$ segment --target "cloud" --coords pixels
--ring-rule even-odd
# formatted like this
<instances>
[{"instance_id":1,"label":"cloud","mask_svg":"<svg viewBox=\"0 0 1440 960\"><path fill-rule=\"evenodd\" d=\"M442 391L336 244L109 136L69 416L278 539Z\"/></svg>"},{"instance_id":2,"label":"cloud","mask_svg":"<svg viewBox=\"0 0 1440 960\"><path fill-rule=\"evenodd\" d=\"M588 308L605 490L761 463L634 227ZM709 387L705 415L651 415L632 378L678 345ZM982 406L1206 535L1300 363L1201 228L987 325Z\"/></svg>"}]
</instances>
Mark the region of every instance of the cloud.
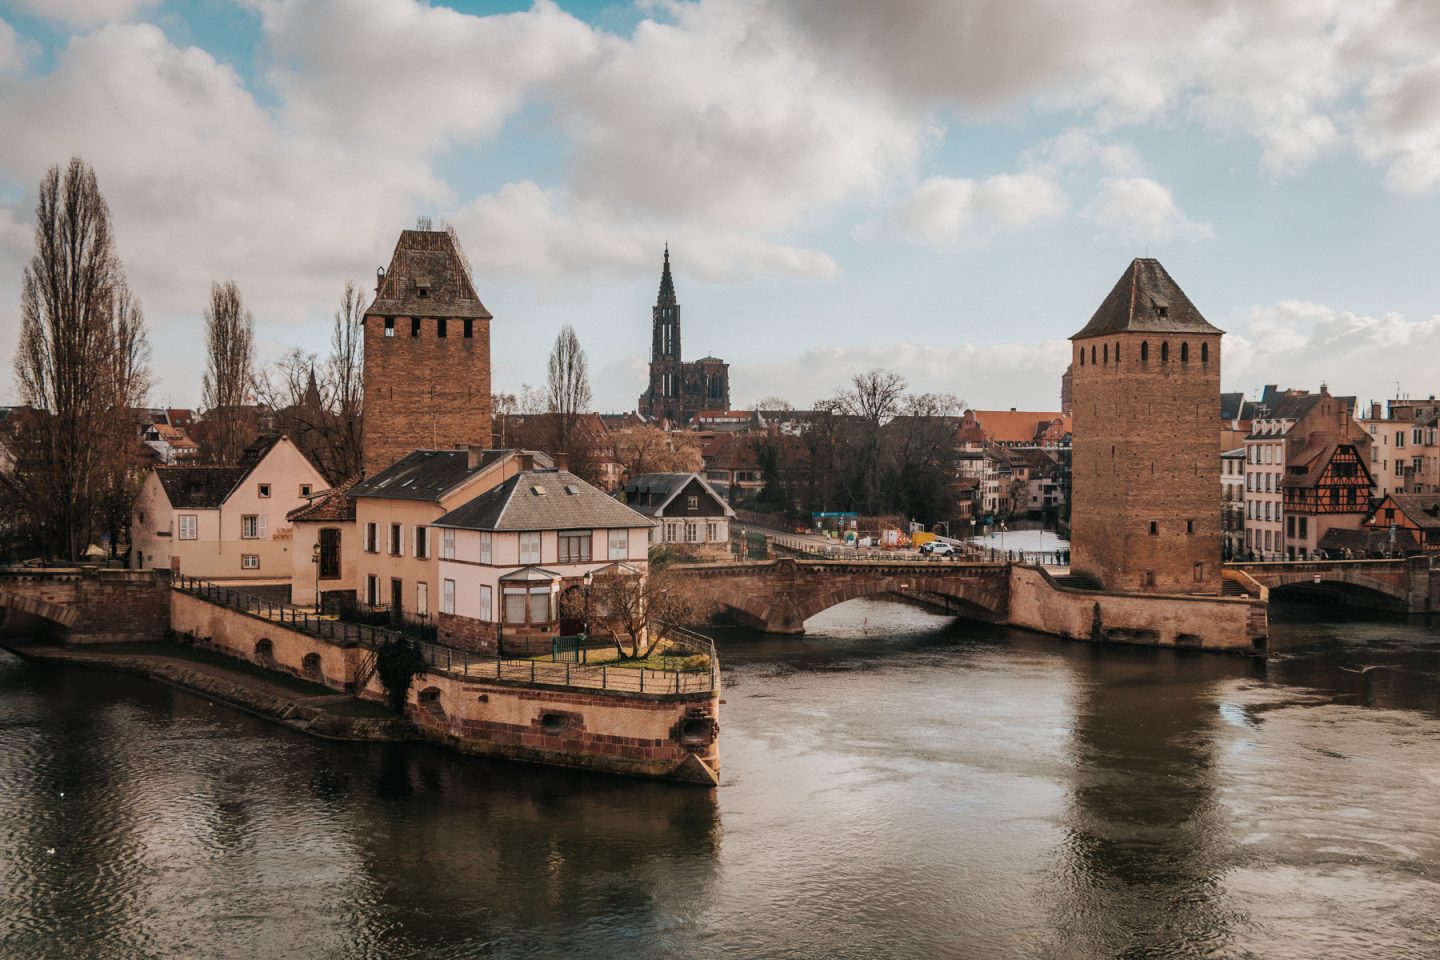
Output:
<instances>
[{"instance_id":1,"label":"cloud","mask_svg":"<svg viewBox=\"0 0 1440 960\"><path fill-rule=\"evenodd\" d=\"M1377 317L1362 315L1311 302L1288 300L1252 308L1241 322L1234 325L1223 341L1222 375L1228 389L1253 390L1266 383L1317 390L1323 381L1335 395L1355 395L1362 400L1392 397L1398 380L1402 391L1429 395L1440 389L1440 376L1434 359L1440 356L1440 315L1413 321L1396 312Z\"/></svg>"},{"instance_id":2,"label":"cloud","mask_svg":"<svg viewBox=\"0 0 1440 960\"><path fill-rule=\"evenodd\" d=\"M983 180L935 177L925 180L891 214L892 224L904 233L935 245L953 245L965 242L982 242L995 232L1018 230L1059 216L1066 208L1066 196L1055 182L1038 173L1000 174Z\"/></svg>"},{"instance_id":3,"label":"cloud","mask_svg":"<svg viewBox=\"0 0 1440 960\"><path fill-rule=\"evenodd\" d=\"M1215 235L1211 225L1190 220L1179 207L1169 189L1152 179L1140 177L1116 177L1101 179L1097 198L1085 209L1085 216L1095 222L1107 233L1143 241L1160 242L1184 239L1209 239Z\"/></svg>"},{"instance_id":4,"label":"cloud","mask_svg":"<svg viewBox=\"0 0 1440 960\"><path fill-rule=\"evenodd\" d=\"M32 14L62 23L75 28L86 28L110 22L130 20L159 6L162 0L14 0L16 6Z\"/></svg>"},{"instance_id":5,"label":"cloud","mask_svg":"<svg viewBox=\"0 0 1440 960\"><path fill-rule=\"evenodd\" d=\"M942 346L906 342L865 346L814 347L789 360L731 367L731 392L733 405L745 406L762 397L781 396L800 408L828 397L847 385L853 376L878 367L902 372L912 391L953 393L975 408L1015 407L1043 410L1059 409L1060 379L1070 359L1070 344L1054 340L1035 343L988 345L963 344Z\"/></svg>"}]
</instances>

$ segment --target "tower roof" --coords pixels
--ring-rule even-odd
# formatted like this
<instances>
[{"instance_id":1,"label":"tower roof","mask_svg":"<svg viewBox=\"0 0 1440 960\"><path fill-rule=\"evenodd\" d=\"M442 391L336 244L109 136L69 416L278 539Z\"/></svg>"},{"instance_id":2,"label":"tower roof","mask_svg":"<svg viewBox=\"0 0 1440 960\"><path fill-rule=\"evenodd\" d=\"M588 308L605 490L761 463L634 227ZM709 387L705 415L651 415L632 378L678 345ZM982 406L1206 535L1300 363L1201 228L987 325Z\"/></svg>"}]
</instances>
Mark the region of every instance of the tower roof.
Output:
<instances>
[{"instance_id":1,"label":"tower roof","mask_svg":"<svg viewBox=\"0 0 1440 960\"><path fill-rule=\"evenodd\" d=\"M657 306L676 306L677 302L671 270L667 243L665 248L662 274L657 302Z\"/></svg>"},{"instance_id":2,"label":"tower roof","mask_svg":"<svg viewBox=\"0 0 1440 960\"><path fill-rule=\"evenodd\" d=\"M488 319L493 318L475 293L466 267L448 231L404 230L400 235L388 269L379 279L376 298L365 314Z\"/></svg>"},{"instance_id":3,"label":"tower roof","mask_svg":"<svg viewBox=\"0 0 1440 960\"><path fill-rule=\"evenodd\" d=\"M1192 333L1220 334L1224 332L1209 324L1156 258L1135 258L1083 329L1070 338L1074 340L1125 332Z\"/></svg>"}]
</instances>

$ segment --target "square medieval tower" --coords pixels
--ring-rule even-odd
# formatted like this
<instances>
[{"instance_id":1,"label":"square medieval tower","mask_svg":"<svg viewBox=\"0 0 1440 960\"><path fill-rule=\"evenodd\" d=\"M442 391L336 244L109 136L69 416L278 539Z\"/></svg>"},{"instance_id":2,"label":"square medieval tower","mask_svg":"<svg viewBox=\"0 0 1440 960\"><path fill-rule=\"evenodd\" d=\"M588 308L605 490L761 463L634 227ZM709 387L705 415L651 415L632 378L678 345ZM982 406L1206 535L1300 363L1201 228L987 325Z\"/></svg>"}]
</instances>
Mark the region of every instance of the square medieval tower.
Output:
<instances>
[{"instance_id":1,"label":"square medieval tower","mask_svg":"<svg viewBox=\"0 0 1440 960\"><path fill-rule=\"evenodd\" d=\"M1094 578L1107 590L1141 593L1219 594L1221 584L1220 465L1217 429L1220 400L1220 330L1208 323L1156 259L1135 259L1085 327L1072 338L1073 414L1072 572Z\"/></svg>"},{"instance_id":2,"label":"square medieval tower","mask_svg":"<svg viewBox=\"0 0 1440 960\"><path fill-rule=\"evenodd\" d=\"M491 375L489 326L492 316L475 294L469 273L450 235L446 231L406 230L401 233L388 268L377 275L376 298L364 315L364 470L371 476L415 449L452 449L467 445L488 447L491 441Z\"/></svg>"}]
</instances>

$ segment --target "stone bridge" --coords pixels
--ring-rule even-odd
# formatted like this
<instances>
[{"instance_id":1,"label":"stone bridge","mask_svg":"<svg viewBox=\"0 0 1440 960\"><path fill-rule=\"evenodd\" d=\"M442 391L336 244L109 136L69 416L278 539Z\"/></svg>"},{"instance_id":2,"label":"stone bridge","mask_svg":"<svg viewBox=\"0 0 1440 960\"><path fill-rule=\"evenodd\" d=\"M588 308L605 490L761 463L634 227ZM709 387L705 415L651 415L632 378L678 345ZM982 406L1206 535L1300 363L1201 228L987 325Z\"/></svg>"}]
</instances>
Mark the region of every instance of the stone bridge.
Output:
<instances>
[{"instance_id":1,"label":"stone bridge","mask_svg":"<svg viewBox=\"0 0 1440 960\"><path fill-rule=\"evenodd\" d=\"M60 639L74 643L118 642L161 639L169 626L170 596L169 571L133 571L87 567L46 568L0 567L0 640L27 639Z\"/></svg>"},{"instance_id":2,"label":"stone bridge","mask_svg":"<svg viewBox=\"0 0 1440 960\"><path fill-rule=\"evenodd\" d=\"M1440 610L1440 566L1425 556L1406 559L1317 561L1276 561L1233 563L1225 565L1227 570L1242 571L1261 585L1272 590L1288 588L1297 593L1328 596L1354 606L1383 609L1407 613L1423 613Z\"/></svg>"},{"instance_id":3,"label":"stone bridge","mask_svg":"<svg viewBox=\"0 0 1440 960\"><path fill-rule=\"evenodd\" d=\"M695 583L701 596L736 614L741 621L772 634L803 634L805 620L832 606L860 597L887 594L941 604L957 615L994 622L1005 622L1009 611L1009 564L870 560L858 561L781 558L773 561L720 564L685 564L674 567Z\"/></svg>"}]
</instances>

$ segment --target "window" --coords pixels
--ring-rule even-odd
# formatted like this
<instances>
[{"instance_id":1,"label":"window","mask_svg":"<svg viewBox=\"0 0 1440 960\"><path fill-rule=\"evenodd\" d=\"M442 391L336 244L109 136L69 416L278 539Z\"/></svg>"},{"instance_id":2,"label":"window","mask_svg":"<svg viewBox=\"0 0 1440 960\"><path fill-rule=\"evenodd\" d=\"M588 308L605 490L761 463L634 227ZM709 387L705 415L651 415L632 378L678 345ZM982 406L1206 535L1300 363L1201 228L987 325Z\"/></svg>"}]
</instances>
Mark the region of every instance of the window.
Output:
<instances>
[{"instance_id":1,"label":"window","mask_svg":"<svg viewBox=\"0 0 1440 960\"><path fill-rule=\"evenodd\" d=\"M537 532L525 532L519 534L519 563L524 564L537 564L541 562L541 534Z\"/></svg>"},{"instance_id":2,"label":"window","mask_svg":"<svg viewBox=\"0 0 1440 960\"><path fill-rule=\"evenodd\" d=\"M428 284L419 284L417 287L417 298L429 298L430 288Z\"/></svg>"},{"instance_id":3,"label":"window","mask_svg":"<svg viewBox=\"0 0 1440 960\"><path fill-rule=\"evenodd\" d=\"M259 539L265 536L265 517L261 515L243 515L241 519L241 539Z\"/></svg>"},{"instance_id":4,"label":"window","mask_svg":"<svg viewBox=\"0 0 1440 960\"><path fill-rule=\"evenodd\" d=\"M394 337L394 326L395 321L393 317L386 317L384 324L384 337Z\"/></svg>"},{"instance_id":5,"label":"window","mask_svg":"<svg viewBox=\"0 0 1440 960\"><path fill-rule=\"evenodd\" d=\"M416 587L417 591L416 598L416 613L421 616L428 616L428 584L424 582L417 582ZM453 581L446 580L445 583L449 591L452 608L446 611L453 613Z\"/></svg>"},{"instance_id":6,"label":"window","mask_svg":"<svg viewBox=\"0 0 1440 960\"><path fill-rule=\"evenodd\" d=\"M628 560L628 530L621 529L608 531L607 544L607 560Z\"/></svg>"},{"instance_id":7,"label":"window","mask_svg":"<svg viewBox=\"0 0 1440 960\"><path fill-rule=\"evenodd\" d=\"M547 622L551 619L551 592L549 586L531 588L529 592L529 618L531 624Z\"/></svg>"},{"instance_id":8,"label":"window","mask_svg":"<svg viewBox=\"0 0 1440 960\"><path fill-rule=\"evenodd\" d=\"M437 336L440 338L447 338L447 323L445 318L437 318Z\"/></svg>"},{"instance_id":9,"label":"window","mask_svg":"<svg viewBox=\"0 0 1440 960\"><path fill-rule=\"evenodd\" d=\"M506 623L517 624L523 624L526 620L526 591L518 588L510 588L505 590L503 595L504 603L503 618Z\"/></svg>"},{"instance_id":10,"label":"window","mask_svg":"<svg viewBox=\"0 0 1440 960\"><path fill-rule=\"evenodd\" d=\"M540 624L547 623L552 619L551 610L551 589L547 586L528 588L507 588L503 591L504 603L503 615L505 623L516 624Z\"/></svg>"},{"instance_id":11,"label":"window","mask_svg":"<svg viewBox=\"0 0 1440 960\"><path fill-rule=\"evenodd\" d=\"M712 543L720 541L719 526L718 522L707 522L706 529L706 541Z\"/></svg>"},{"instance_id":12,"label":"window","mask_svg":"<svg viewBox=\"0 0 1440 960\"><path fill-rule=\"evenodd\" d=\"M367 576L367 583L366 600L367 604L373 607L378 606L380 602L379 595L379 578L372 574Z\"/></svg>"},{"instance_id":13,"label":"window","mask_svg":"<svg viewBox=\"0 0 1440 960\"><path fill-rule=\"evenodd\" d=\"M1143 363L1148 362L1149 352L1148 341L1142 341L1140 352L1140 358Z\"/></svg>"},{"instance_id":14,"label":"window","mask_svg":"<svg viewBox=\"0 0 1440 960\"><path fill-rule=\"evenodd\" d=\"M480 562L486 564L492 563L493 550L492 533L482 531L480 534ZM536 549L536 562L538 562L538 543Z\"/></svg>"},{"instance_id":15,"label":"window","mask_svg":"<svg viewBox=\"0 0 1440 960\"><path fill-rule=\"evenodd\" d=\"M1302 539L1308 539L1308 518L1303 516L1298 518L1299 528L1299 537Z\"/></svg>"},{"instance_id":16,"label":"window","mask_svg":"<svg viewBox=\"0 0 1440 960\"><path fill-rule=\"evenodd\" d=\"M366 552L373 553L378 553L378 544L377 523L368 521L365 525L365 531L364 548Z\"/></svg>"},{"instance_id":17,"label":"window","mask_svg":"<svg viewBox=\"0 0 1440 960\"><path fill-rule=\"evenodd\" d=\"M341 530L334 528L322 528L319 532L318 544L320 548L319 567L319 579L338 579L341 575Z\"/></svg>"},{"instance_id":18,"label":"window","mask_svg":"<svg viewBox=\"0 0 1440 960\"><path fill-rule=\"evenodd\" d=\"M442 531L442 559L455 559L455 550L456 534L454 529L447 528Z\"/></svg>"},{"instance_id":19,"label":"window","mask_svg":"<svg viewBox=\"0 0 1440 960\"><path fill-rule=\"evenodd\" d=\"M1108 343L1103 346L1102 353L1102 363L1107 366L1109 362L1109 347Z\"/></svg>"},{"instance_id":20,"label":"window","mask_svg":"<svg viewBox=\"0 0 1440 960\"><path fill-rule=\"evenodd\" d=\"M1158 521L1153 520L1149 522L1149 534L1152 536L1158 536Z\"/></svg>"},{"instance_id":21,"label":"window","mask_svg":"<svg viewBox=\"0 0 1440 960\"><path fill-rule=\"evenodd\" d=\"M698 509L698 496L687 496L687 511L694 511Z\"/></svg>"},{"instance_id":22,"label":"window","mask_svg":"<svg viewBox=\"0 0 1440 960\"><path fill-rule=\"evenodd\" d=\"M245 570L258 570L260 566L259 556L254 554L242 554L241 559L241 567Z\"/></svg>"},{"instance_id":23,"label":"window","mask_svg":"<svg viewBox=\"0 0 1440 960\"><path fill-rule=\"evenodd\" d=\"M559 554L558 561L564 563L587 562L591 560L593 536L592 531L577 531L561 532L558 537L559 547Z\"/></svg>"},{"instance_id":24,"label":"window","mask_svg":"<svg viewBox=\"0 0 1440 960\"><path fill-rule=\"evenodd\" d=\"M1395 446L1402 449L1405 445L1405 433L1404 430L1396 432L1396 439Z\"/></svg>"},{"instance_id":25,"label":"window","mask_svg":"<svg viewBox=\"0 0 1440 960\"><path fill-rule=\"evenodd\" d=\"M444 579L442 582L442 601L441 612L454 615L455 611L455 581L452 579Z\"/></svg>"},{"instance_id":26,"label":"window","mask_svg":"<svg viewBox=\"0 0 1440 960\"><path fill-rule=\"evenodd\" d=\"M473 339L473 319L467 318L463 322L463 337L466 339Z\"/></svg>"},{"instance_id":27,"label":"window","mask_svg":"<svg viewBox=\"0 0 1440 960\"><path fill-rule=\"evenodd\" d=\"M1169 346L1168 342L1162 342L1160 357L1162 364L1168 362L1169 358Z\"/></svg>"},{"instance_id":28,"label":"window","mask_svg":"<svg viewBox=\"0 0 1440 960\"><path fill-rule=\"evenodd\" d=\"M301 498L302 497L309 497L312 492L312 484L301 484L299 488Z\"/></svg>"},{"instance_id":29,"label":"window","mask_svg":"<svg viewBox=\"0 0 1440 960\"><path fill-rule=\"evenodd\" d=\"M403 529L401 525L393 522L390 526L389 551L390 555L395 556L399 556L403 555Z\"/></svg>"},{"instance_id":30,"label":"window","mask_svg":"<svg viewBox=\"0 0 1440 960\"><path fill-rule=\"evenodd\" d=\"M180 515L178 518L178 535L180 540L195 540L198 536L198 530L197 515Z\"/></svg>"},{"instance_id":31,"label":"window","mask_svg":"<svg viewBox=\"0 0 1440 960\"><path fill-rule=\"evenodd\" d=\"M1186 533L1193 535L1194 531L1194 523L1193 519L1186 519Z\"/></svg>"},{"instance_id":32,"label":"window","mask_svg":"<svg viewBox=\"0 0 1440 960\"><path fill-rule=\"evenodd\" d=\"M418 525L415 528L415 557L426 560L429 556L428 528L424 526Z\"/></svg>"},{"instance_id":33,"label":"window","mask_svg":"<svg viewBox=\"0 0 1440 960\"><path fill-rule=\"evenodd\" d=\"M1189 360L1189 351L1187 342L1182 342L1180 349L1180 359L1182 364L1188 364Z\"/></svg>"},{"instance_id":34,"label":"window","mask_svg":"<svg viewBox=\"0 0 1440 960\"><path fill-rule=\"evenodd\" d=\"M1097 360L1097 352L1096 348L1092 343L1090 350L1090 361L1091 365L1095 364Z\"/></svg>"},{"instance_id":35,"label":"window","mask_svg":"<svg viewBox=\"0 0 1440 960\"><path fill-rule=\"evenodd\" d=\"M1195 582L1203 582L1205 575L1205 564L1202 562L1196 562L1193 566L1193 578Z\"/></svg>"},{"instance_id":36,"label":"window","mask_svg":"<svg viewBox=\"0 0 1440 960\"><path fill-rule=\"evenodd\" d=\"M258 484L258 498L269 498L271 495L271 485L267 483Z\"/></svg>"},{"instance_id":37,"label":"window","mask_svg":"<svg viewBox=\"0 0 1440 960\"><path fill-rule=\"evenodd\" d=\"M690 543L697 542L698 538L699 523L693 522L685 522L685 542Z\"/></svg>"},{"instance_id":38,"label":"window","mask_svg":"<svg viewBox=\"0 0 1440 960\"><path fill-rule=\"evenodd\" d=\"M420 337L421 325L420 317L412 317L410 330L412 339Z\"/></svg>"},{"instance_id":39,"label":"window","mask_svg":"<svg viewBox=\"0 0 1440 960\"><path fill-rule=\"evenodd\" d=\"M679 522L666 521L665 526L665 536L664 538L666 542L676 542L679 537Z\"/></svg>"},{"instance_id":40,"label":"window","mask_svg":"<svg viewBox=\"0 0 1440 960\"><path fill-rule=\"evenodd\" d=\"M1412 431L1412 435L1411 439L1413 444L1417 446L1422 445L1423 441L1423 432L1421 428L1416 428Z\"/></svg>"},{"instance_id":41,"label":"window","mask_svg":"<svg viewBox=\"0 0 1440 960\"><path fill-rule=\"evenodd\" d=\"M1201 343L1201 363L1208 363L1209 359L1209 353L1208 344Z\"/></svg>"},{"instance_id":42,"label":"window","mask_svg":"<svg viewBox=\"0 0 1440 960\"><path fill-rule=\"evenodd\" d=\"M493 588L489 585L481 585L479 589L479 620L489 622L494 620L493 603Z\"/></svg>"}]
</instances>

